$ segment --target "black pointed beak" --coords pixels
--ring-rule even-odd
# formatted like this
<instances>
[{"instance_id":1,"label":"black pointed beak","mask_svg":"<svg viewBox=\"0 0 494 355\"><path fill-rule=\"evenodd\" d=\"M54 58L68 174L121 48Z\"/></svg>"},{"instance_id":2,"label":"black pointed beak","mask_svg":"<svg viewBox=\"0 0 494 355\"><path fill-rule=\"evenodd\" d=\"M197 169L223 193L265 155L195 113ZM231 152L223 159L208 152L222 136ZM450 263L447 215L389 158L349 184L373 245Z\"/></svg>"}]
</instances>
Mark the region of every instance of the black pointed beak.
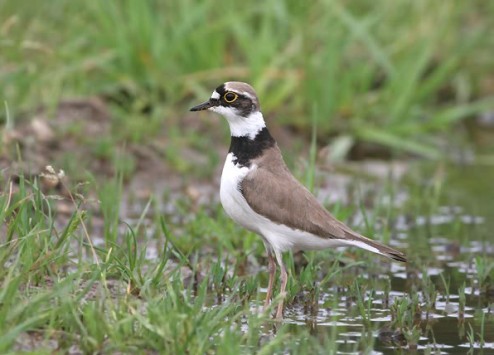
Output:
<instances>
[{"instance_id":1,"label":"black pointed beak","mask_svg":"<svg viewBox=\"0 0 494 355\"><path fill-rule=\"evenodd\" d=\"M217 106L210 100L207 101L191 108L190 111L199 111L206 110L214 106Z\"/></svg>"}]
</instances>

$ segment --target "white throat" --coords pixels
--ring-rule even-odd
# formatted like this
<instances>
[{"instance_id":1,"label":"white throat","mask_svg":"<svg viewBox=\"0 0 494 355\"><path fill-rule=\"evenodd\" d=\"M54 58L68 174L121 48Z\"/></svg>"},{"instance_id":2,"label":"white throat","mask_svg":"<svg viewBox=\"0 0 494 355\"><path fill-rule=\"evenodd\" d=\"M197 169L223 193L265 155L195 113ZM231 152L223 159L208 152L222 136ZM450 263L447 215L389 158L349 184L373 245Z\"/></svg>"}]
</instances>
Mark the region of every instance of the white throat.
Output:
<instances>
[{"instance_id":1,"label":"white throat","mask_svg":"<svg viewBox=\"0 0 494 355\"><path fill-rule=\"evenodd\" d=\"M225 117L229 124L231 133L231 136L237 137L248 136L251 140L255 138L259 131L266 127L264 119L262 113L258 111L256 112L252 112L248 117L244 117L237 115L234 109L221 106L213 107L209 109L212 111L218 113Z\"/></svg>"}]
</instances>

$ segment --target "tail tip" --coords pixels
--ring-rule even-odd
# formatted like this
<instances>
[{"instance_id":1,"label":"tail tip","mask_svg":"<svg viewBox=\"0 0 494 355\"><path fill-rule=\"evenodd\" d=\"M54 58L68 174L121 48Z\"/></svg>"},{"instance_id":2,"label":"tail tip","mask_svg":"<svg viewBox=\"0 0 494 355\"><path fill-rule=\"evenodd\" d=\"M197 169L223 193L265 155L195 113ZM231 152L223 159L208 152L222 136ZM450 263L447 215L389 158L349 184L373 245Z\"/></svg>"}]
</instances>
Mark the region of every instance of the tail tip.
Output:
<instances>
[{"instance_id":1,"label":"tail tip","mask_svg":"<svg viewBox=\"0 0 494 355\"><path fill-rule=\"evenodd\" d=\"M395 251L397 252L388 253L387 256L392 259L396 261L403 262L407 263L407 258L405 254L401 252Z\"/></svg>"}]
</instances>

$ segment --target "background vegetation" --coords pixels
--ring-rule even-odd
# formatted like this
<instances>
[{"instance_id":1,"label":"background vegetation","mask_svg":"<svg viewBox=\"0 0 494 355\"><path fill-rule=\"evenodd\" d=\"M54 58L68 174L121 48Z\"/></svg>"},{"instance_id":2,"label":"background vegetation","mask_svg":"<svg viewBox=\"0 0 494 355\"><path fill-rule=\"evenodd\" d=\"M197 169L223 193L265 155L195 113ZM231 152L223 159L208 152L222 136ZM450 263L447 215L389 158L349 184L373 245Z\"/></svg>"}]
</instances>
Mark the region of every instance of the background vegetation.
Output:
<instances>
[{"instance_id":1,"label":"background vegetation","mask_svg":"<svg viewBox=\"0 0 494 355\"><path fill-rule=\"evenodd\" d=\"M216 1L89 0L19 1L0 1L0 170L0 352L37 352L134 353L138 351L180 353L320 352L388 350L398 347L414 349L425 339L427 352L437 351L453 337L440 331L453 328L457 343L475 349L493 345L492 299L494 275L490 211L494 155L491 150L494 103L494 2L480 0L462 1L324 0L311 2L271 0L254 2ZM333 213L363 232L404 249L411 259L406 269L377 262L374 256L360 251L307 253L305 257L287 255L290 274L287 323L277 324L256 309L263 295L259 288L266 285L264 251L257 237L238 228L223 213L211 189L228 142L228 127L206 115L190 115L187 108L206 99L217 85L228 80L248 81L256 88L270 126L287 149L286 160L309 185L324 189L315 172L316 155L325 164L344 158L422 158L433 162L400 179L376 179L368 190L351 181L345 198L329 206ZM434 315L451 314L454 307L454 325L433 323ZM357 336L350 325L335 326L346 316L362 330ZM341 344L341 333L353 340ZM57 170L40 172L51 163ZM207 189L196 182L207 181Z\"/></svg>"},{"instance_id":2,"label":"background vegetation","mask_svg":"<svg viewBox=\"0 0 494 355\"><path fill-rule=\"evenodd\" d=\"M63 97L102 95L115 104L118 130L123 139L143 141L157 132L163 124L173 126L191 104L209 95L212 88L224 81L234 79L252 82L262 99L263 111L277 123L306 130L311 127L314 114L321 138L327 143L331 135L344 134L351 138L375 143L429 157L437 157L443 147L436 137L448 136L457 123L493 109L492 49L493 4L483 1L453 1L445 2L413 1L397 2L382 0L370 3L363 1L317 1L310 5L296 1L265 1L254 4L223 1L189 1L171 2L126 0L117 2L87 1L83 3L59 0L46 3L27 4L5 1L0 4L1 28L1 97L8 102L13 120L20 113L39 105L55 106Z\"/></svg>"}]
</instances>

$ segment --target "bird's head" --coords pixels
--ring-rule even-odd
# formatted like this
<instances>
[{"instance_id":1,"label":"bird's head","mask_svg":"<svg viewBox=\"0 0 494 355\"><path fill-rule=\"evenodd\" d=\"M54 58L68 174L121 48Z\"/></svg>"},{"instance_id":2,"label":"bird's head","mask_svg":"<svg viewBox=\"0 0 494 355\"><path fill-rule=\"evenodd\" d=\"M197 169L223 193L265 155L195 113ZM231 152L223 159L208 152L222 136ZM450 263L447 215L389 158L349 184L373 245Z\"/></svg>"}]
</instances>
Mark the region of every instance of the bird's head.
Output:
<instances>
[{"instance_id":1,"label":"bird's head","mask_svg":"<svg viewBox=\"0 0 494 355\"><path fill-rule=\"evenodd\" d=\"M220 114L226 118L229 123L232 136L247 136L253 139L259 131L266 126L262 115L260 111L260 107L258 98L254 90L249 84L241 82L227 82L215 88L209 100L190 109L192 111L196 111L209 110Z\"/></svg>"}]
</instances>

